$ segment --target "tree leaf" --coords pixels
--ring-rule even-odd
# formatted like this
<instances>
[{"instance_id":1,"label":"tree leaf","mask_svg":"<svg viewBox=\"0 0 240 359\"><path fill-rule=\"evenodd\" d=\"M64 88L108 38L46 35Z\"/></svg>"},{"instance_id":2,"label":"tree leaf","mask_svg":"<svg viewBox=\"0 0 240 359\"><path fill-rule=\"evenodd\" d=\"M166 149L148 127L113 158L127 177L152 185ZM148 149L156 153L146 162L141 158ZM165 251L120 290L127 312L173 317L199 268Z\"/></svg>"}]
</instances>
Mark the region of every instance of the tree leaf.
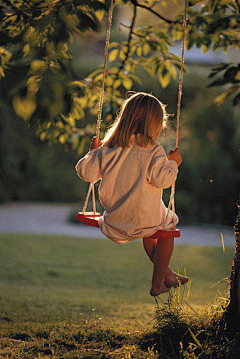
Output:
<instances>
[{"instance_id":1,"label":"tree leaf","mask_svg":"<svg viewBox=\"0 0 240 359\"><path fill-rule=\"evenodd\" d=\"M137 52L137 56L140 56L138 57L142 56L142 48L143 47L139 46L137 48L136 54Z\"/></svg>"},{"instance_id":2,"label":"tree leaf","mask_svg":"<svg viewBox=\"0 0 240 359\"><path fill-rule=\"evenodd\" d=\"M187 50L190 50L192 47L194 43L194 39L192 37L188 37L187 46Z\"/></svg>"},{"instance_id":3,"label":"tree leaf","mask_svg":"<svg viewBox=\"0 0 240 359\"><path fill-rule=\"evenodd\" d=\"M168 71L164 76L161 72L159 75L159 81L162 87L162 88L166 88L169 84L171 79L170 73Z\"/></svg>"},{"instance_id":4,"label":"tree leaf","mask_svg":"<svg viewBox=\"0 0 240 359\"><path fill-rule=\"evenodd\" d=\"M238 72L238 68L236 66L232 66L234 67L231 67L226 71L224 75L224 79L225 79L229 82L233 81L234 80L236 75Z\"/></svg>"},{"instance_id":5,"label":"tree leaf","mask_svg":"<svg viewBox=\"0 0 240 359\"><path fill-rule=\"evenodd\" d=\"M125 60L126 57L126 53L123 49L119 51L119 57L121 60Z\"/></svg>"},{"instance_id":6,"label":"tree leaf","mask_svg":"<svg viewBox=\"0 0 240 359\"><path fill-rule=\"evenodd\" d=\"M145 43L143 46L143 55L145 56L149 53L151 49L148 43Z\"/></svg>"},{"instance_id":7,"label":"tree leaf","mask_svg":"<svg viewBox=\"0 0 240 359\"><path fill-rule=\"evenodd\" d=\"M109 61L112 62L116 60L118 56L119 50L120 49L115 49L111 51L109 55Z\"/></svg>"},{"instance_id":8,"label":"tree leaf","mask_svg":"<svg viewBox=\"0 0 240 359\"><path fill-rule=\"evenodd\" d=\"M5 77L4 69L0 66L0 78L3 77Z\"/></svg>"},{"instance_id":9,"label":"tree leaf","mask_svg":"<svg viewBox=\"0 0 240 359\"><path fill-rule=\"evenodd\" d=\"M213 103L218 106L222 105L224 102L227 96L227 92L225 92L221 94L214 99Z\"/></svg>"},{"instance_id":10,"label":"tree leaf","mask_svg":"<svg viewBox=\"0 0 240 359\"><path fill-rule=\"evenodd\" d=\"M235 76L234 79L234 80L239 81L240 81L240 71L238 71Z\"/></svg>"},{"instance_id":11,"label":"tree leaf","mask_svg":"<svg viewBox=\"0 0 240 359\"><path fill-rule=\"evenodd\" d=\"M229 63L220 63L220 64L213 68L212 70L215 71L219 72L226 69L228 66L229 68Z\"/></svg>"},{"instance_id":12,"label":"tree leaf","mask_svg":"<svg viewBox=\"0 0 240 359\"><path fill-rule=\"evenodd\" d=\"M114 83L113 88L116 89L121 85L122 81L119 79L115 80Z\"/></svg>"},{"instance_id":13,"label":"tree leaf","mask_svg":"<svg viewBox=\"0 0 240 359\"><path fill-rule=\"evenodd\" d=\"M203 45L202 50L203 55L204 54L208 51L209 51L209 46Z\"/></svg>"},{"instance_id":14,"label":"tree leaf","mask_svg":"<svg viewBox=\"0 0 240 359\"><path fill-rule=\"evenodd\" d=\"M32 115L35 112L36 108L36 102L32 99L26 98L28 97L22 98L19 97L21 96L15 96L13 99L13 107L18 116L24 119L25 120L29 120Z\"/></svg>"},{"instance_id":15,"label":"tree leaf","mask_svg":"<svg viewBox=\"0 0 240 359\"><path fill-rule=\"evenodd\" d=\"M238 104L240 101L240 92L238 95L234 97L233 102L233 106L239 105Z\"/></svg>"},{"instance_id":16,"label":"tree leaf","mask_svg":"<svg viewBox=\"0 0 240 359\"><path fill-rule=\"evenodd\" d=\"M128 90L130 90L132 87L133 82L132 81L129 77L125 77L122 82L123 86Z\"/></svg>"},{"instance_id":17,"label":"tree leaf","mask_svg":"<svg viewBox=\"0 0 240 359\"><path fill-rule=\"evenodd\" d=\"M229 82L225 79L219 79L215 81L208 85L207 87L219 86L227 84Z\"/></svg>"}]
</instances>

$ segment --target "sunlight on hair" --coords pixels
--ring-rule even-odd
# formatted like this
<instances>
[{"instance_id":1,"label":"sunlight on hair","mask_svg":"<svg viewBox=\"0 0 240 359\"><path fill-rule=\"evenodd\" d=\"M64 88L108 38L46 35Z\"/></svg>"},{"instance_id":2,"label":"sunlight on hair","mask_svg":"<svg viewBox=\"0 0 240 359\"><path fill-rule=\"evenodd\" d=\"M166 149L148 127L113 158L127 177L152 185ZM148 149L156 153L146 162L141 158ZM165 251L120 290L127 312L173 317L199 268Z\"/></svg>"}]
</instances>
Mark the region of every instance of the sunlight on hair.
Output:
<instances>
[{"instance_id":1,"label":"sunlight on hair","mask_svg":"<svg viewBox=\"0 0 240 359\"><path fill-rule=\"evenodd\" d=\"M123 103L120 109L116 119L112 125L108 130L102 142L107 146L112 148L117 145L121 147L128 147L135 142L140 146L145 147L149 144L153 144L158 138L162 130L166 125L168 117L169 116L166 111L166 106L154 96L152 94L141 92L136 93L127 93L127 96L130 95Z\"/></svg>"}]
</instances>

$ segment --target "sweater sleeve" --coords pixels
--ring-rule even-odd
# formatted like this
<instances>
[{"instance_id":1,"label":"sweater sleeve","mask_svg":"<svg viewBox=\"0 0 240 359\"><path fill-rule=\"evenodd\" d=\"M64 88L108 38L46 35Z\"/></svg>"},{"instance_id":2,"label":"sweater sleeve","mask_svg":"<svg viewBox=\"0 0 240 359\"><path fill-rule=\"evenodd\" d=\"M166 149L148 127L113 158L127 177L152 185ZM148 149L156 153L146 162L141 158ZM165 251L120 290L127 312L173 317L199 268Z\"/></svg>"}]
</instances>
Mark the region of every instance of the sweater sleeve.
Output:
<instances>
[{"instance_id":1,"label":"sweater sleeve","mask_svg":"<svg viewBox=\"0 0 240 359\"><path fill-rule=\"evenodd\" d=\"M75 167L77 173L80 178L87 182L91 182L95 183L97 181L102 178L101 171L100 150L91 150L91 151L87 153L84 157L80 159Z\"/></svg>"},{"instance_id":2,"label":"sweater sleeve","mask_svg":"<svg viewBox=\"0 0 240 359\"><path fill-rule=\"evenodd\" d=\"M153 156L148 168L147 175L147 179L154 187L165 189L170 187L176 180L178 172L178 167L175 161L171 160L168 160L168 159L164 150L161 146Z\"/></svg>"}]
</instances>

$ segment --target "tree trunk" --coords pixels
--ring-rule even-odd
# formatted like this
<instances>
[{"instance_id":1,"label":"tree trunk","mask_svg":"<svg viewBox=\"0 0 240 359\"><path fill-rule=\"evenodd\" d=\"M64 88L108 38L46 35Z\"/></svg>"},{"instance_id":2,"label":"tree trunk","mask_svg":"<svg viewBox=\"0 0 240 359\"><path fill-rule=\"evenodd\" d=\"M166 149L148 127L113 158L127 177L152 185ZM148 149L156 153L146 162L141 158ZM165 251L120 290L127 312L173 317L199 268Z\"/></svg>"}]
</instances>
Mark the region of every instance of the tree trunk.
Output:
<instances>
[{"instance_id":1,"label":"tree trunk","mask_svg":"<svg viewBox=\"0 0 240 359\"><path fill-rule=\"evenodd\" d=\"M234 330L240 330L240 196L237 202L238 210L237 218L235 226L235 250L232 264L232 268L230 280L230 301L226 310L226 320L228 327Z\"/></svg>"}]
</instances>

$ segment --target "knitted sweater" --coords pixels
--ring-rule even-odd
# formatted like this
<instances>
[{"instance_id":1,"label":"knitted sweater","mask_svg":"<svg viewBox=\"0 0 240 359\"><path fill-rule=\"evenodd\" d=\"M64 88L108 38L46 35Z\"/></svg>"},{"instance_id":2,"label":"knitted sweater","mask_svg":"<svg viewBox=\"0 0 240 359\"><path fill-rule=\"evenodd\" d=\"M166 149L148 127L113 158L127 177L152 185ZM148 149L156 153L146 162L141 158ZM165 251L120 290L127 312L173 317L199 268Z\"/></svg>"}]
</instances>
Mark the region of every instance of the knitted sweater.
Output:
<instances>
[{"instance_id":1,"label":"knitted sweater","mask_svg":"<svg viewBox=\"0 0 240 359\"><path fill-rule=\"evenodd\" d=\"M80 159L76 166L76 170L80 178L88 182L94 182L101 180L99 188L99 195L100 201L105 211L99 221L99 226L103 234L112 240L118 243L125 243L134 239L150 236L154 234L157 230L162 229L166 216L166 208L162 200L162 195L163 189L170 187L176 180L178 169L176 162L172 160L168 160L165 152L162 146L156 143L142 148L135 143L128 147L124 148L120 147L110 148L104 146L96 150L92 150L86 154L86 156ZM173 215L170 210L164 229L173 229ZM179 222L176 214L175 223Z\"/></svg>"}]
</instances>

